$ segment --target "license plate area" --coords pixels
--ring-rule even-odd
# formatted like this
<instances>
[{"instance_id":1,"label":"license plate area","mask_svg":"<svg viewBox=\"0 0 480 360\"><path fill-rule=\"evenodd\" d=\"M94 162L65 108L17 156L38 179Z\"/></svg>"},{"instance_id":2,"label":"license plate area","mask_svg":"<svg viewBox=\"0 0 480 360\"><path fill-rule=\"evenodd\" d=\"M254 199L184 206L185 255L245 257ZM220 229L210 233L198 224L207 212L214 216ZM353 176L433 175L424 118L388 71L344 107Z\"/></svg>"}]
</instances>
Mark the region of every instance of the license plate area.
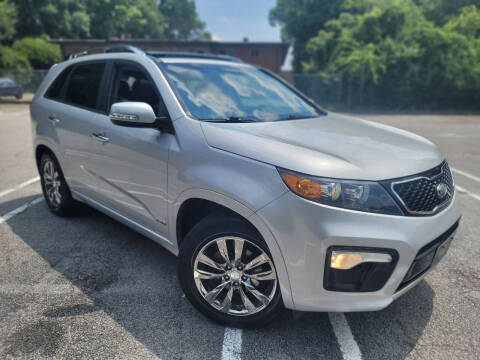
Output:
<instances>
[{"instance_id":1,"label":"license plate area","mask_svg":"<svg viewBox=\"0 0 480 360\"><path fill-rule=\"evenodd\" d=\"M434 240L420 249L400 285L397 290L398 291L417 279L433 266L435 266L446 254L450 246L459 223L458 220L451 228Z\"/></svg>"},{"instance_id":2,"label":"license plate area","mask_svg":"<svg viewBox=\"0 0 480 360\"><path fill-rule=\"evenodd\" d=\"M450 246L453 239L453 233L452 236L451 236L436 249L435 256L432 263L432 266L436 265L445 255L447 252Z\"/></svg>"}]
</instances>

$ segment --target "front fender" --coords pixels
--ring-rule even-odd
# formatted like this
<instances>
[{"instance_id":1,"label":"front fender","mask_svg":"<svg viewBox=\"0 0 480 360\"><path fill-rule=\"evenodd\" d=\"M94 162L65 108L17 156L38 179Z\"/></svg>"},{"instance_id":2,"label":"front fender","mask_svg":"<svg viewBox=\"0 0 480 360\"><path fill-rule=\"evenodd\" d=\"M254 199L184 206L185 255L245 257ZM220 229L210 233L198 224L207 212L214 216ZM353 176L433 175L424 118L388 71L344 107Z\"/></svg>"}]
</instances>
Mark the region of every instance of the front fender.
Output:
<instances>
[{"instance_id":1,"label":"front fender","mask_svg":"<svg viewBox=\"0 0 480 360\"><path fill-rule=\"evenodd\" d=\"M261 235L265 241L273 258L279 282L280 289L284 305L288 308L294 308L290 282L284 258L279 246L275 238L270 230L263 220L250 208L238 201L213 190L198 189L188 189L181 193L173 203L169 215L169 238L172 239L176 247L176 252L178 255L178 246L176 230L176 223L178 214L181 207L184 202L190 199L201 199L213 202L223 206L233 211L243 217L253 225Z\"/></svg>"}]
</instances>

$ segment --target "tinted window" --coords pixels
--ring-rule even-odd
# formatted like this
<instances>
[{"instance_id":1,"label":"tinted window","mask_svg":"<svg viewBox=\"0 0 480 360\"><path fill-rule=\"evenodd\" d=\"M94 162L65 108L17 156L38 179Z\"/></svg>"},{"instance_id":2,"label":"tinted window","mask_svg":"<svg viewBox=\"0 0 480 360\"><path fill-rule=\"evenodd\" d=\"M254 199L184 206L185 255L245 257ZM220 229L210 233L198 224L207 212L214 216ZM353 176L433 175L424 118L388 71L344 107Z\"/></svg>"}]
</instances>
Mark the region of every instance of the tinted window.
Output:
<instances>
[{"instance_id":1,"label":"tinted window","mask_svg":"<svg viewBox=\"0 0 480 360\"><path fill-rule=\"evenodd\" d=\"M75 105L87 108L95 109L101 81L105 67L105 63L92 63L90 64L80 65L76 66L71 75L70 78L66 95L66 102Z\"/></svg>"},{"instance_id":2,"label":"tinted window","mask_svg":"<svg viewBox=\"0 0 480 360\"><path fill-rule=\"evenodd\" d=\"M132 67L119 66L117 69L113 87L113 90L111 103L122 102L144 102L150 104L157 115L164 114L166 111L164 106L152 81L147 77L143 71L138 68Z\"/></svg>"},{"instance_id":3,"label":"tinted window","mask_svg":"<svg viewBox=\"0 0 480 360\"><path fill-rule=\"evenodd\" d=\"M64 70L60 74L54 81L48 90L46 94L47 97L53 99L60 99L62 95L62 90L64 86L69 74L71 71L73 67L71 66Z\"/></svg>"},{"instance_id":4,"label":"tinted window","mask_svg":"<svg viewBox=\"0 0 480 360\"><path fill-rule=\"evenodd\" d=\"M246 118L257 121L272 121L314 117L319 115L318 110L289 88L273 77L251 66L227 65L200 63L171 63L162 64L170 81L174 86L190 113L198 119L203 120L225 119L231 117Z\"/></svg>"}]
</instances>

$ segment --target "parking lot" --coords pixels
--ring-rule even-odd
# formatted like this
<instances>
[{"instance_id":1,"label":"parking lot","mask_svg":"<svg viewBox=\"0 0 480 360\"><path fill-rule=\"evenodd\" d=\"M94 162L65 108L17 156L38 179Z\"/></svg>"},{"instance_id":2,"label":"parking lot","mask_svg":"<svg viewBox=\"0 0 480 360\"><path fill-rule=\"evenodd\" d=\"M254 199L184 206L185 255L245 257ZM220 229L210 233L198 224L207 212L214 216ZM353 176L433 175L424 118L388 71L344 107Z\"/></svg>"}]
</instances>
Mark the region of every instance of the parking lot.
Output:
<instances>
[{"instance_id":1,"label":"parking lot","mask_svg":"<svg viewBox=\"0 0 480 360\"><path fill-rule=\"evenodd\" d=\"M158 245L108 217L86 206L73 218L58 218L51 214L42 200L32 149L28 105L0 102L0 358L29 358L206 359L420 359L480 359L480 116L416 116L380 115L363 117L412 131L428 138L438 145L453 169L463 214L460 228L446 257L419 285L385 309L379 312L338 314L285 312L277 321L260 330L240 330L226 329L206 319L194 309L184 297L177 280L175 257Z\"/></svg>"}]
</instances>

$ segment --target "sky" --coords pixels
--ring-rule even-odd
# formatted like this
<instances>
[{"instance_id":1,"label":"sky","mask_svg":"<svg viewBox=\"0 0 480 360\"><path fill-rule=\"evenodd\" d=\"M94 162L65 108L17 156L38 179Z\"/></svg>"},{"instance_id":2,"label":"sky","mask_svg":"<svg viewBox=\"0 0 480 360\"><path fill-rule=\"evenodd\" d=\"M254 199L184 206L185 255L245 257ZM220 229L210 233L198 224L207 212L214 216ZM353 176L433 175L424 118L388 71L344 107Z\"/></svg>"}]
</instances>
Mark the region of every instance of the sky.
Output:
<instances>
[{"instance_id":1,"label":"sky","mask_svg":"<svg viewBox=\"0 0 480 360\"><path fill-rule=\"evenodd\" d=\"M200 19L206 23L206 29L211 33L215 40L224 41L241 41L245 36L251 41L280 41L280 27L271 27L268 20L269 10L275 6L277 0L196 0L196 6Z\"/></svg>"}]
</instances>

